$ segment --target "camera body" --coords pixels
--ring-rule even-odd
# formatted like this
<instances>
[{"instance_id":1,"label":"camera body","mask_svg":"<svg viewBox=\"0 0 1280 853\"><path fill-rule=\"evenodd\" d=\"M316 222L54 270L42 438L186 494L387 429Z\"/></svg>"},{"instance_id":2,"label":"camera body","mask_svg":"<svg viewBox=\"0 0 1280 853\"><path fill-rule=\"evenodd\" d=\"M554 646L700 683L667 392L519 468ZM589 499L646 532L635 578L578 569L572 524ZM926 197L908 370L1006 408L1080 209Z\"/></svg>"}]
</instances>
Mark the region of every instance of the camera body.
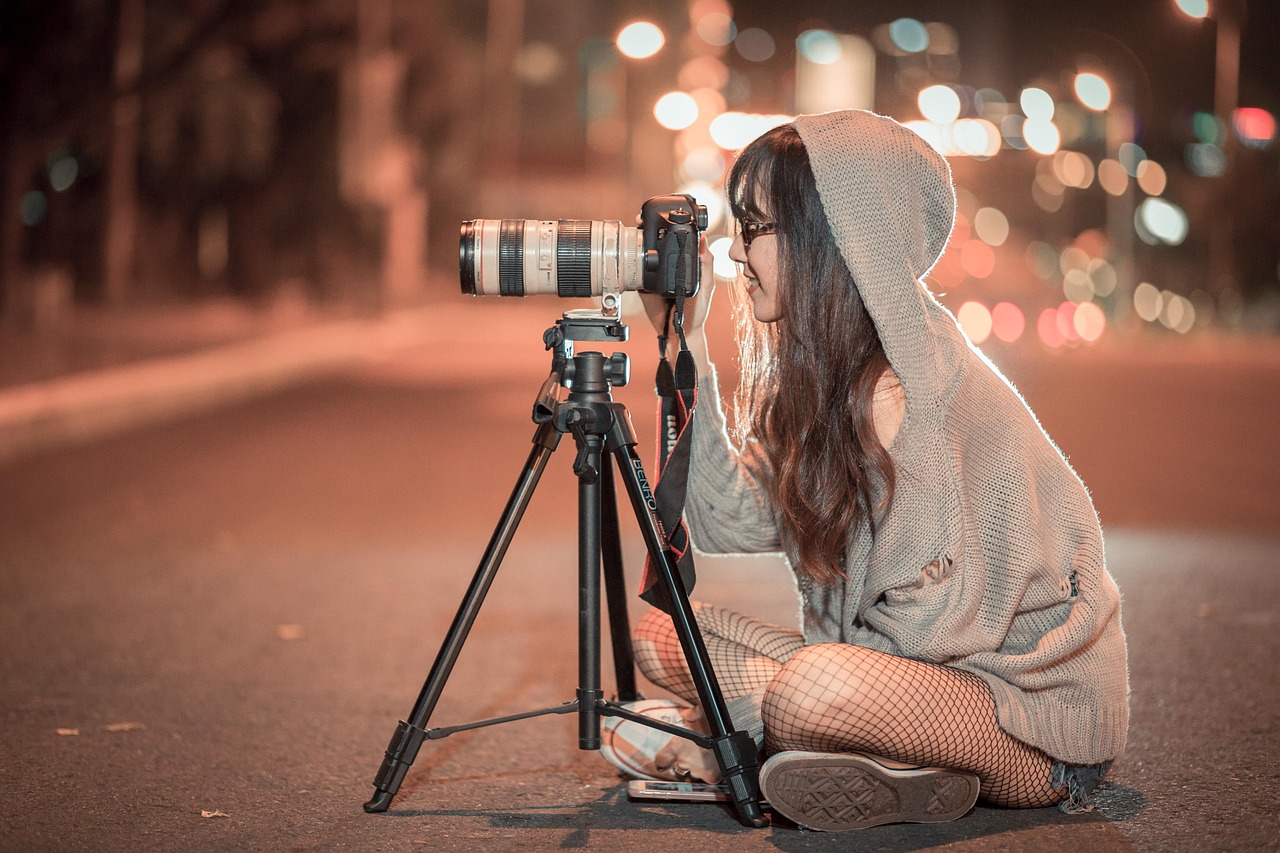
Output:
<instances>
[{"instance_id":1,"label":"camera body","mask_svg":"<svg viewBox=\"0 0 1280 853\"><path fill-rule=\"evenodd\" d=\"M686 297L697 293L700 281L699 243L702 231L707 227L707 210L690 195L653 196L642 204L639 227L625 226L619 221L583 220L476 219L463 222L460 230L459 264L462 293L477 296L523 296L545 294L566 297L600 297L605 313L617 313L622 291L643 291L674 299L681 290Z\"/></svg>"},{"instance_id":2,"label":"camera body","mask_svg":"<svg viewBox=\"0 0 1280 853\"><path fill-rule=\"evenodd\" d=\"M696 295L700 281L699 245L701 232L707 228L707 207L698 204L692 195L669 195L650 198L641 207L641 230L644 252L644 270L641 290L674 299L682 287L686 296Z\"/></svg>"}]
</instances>

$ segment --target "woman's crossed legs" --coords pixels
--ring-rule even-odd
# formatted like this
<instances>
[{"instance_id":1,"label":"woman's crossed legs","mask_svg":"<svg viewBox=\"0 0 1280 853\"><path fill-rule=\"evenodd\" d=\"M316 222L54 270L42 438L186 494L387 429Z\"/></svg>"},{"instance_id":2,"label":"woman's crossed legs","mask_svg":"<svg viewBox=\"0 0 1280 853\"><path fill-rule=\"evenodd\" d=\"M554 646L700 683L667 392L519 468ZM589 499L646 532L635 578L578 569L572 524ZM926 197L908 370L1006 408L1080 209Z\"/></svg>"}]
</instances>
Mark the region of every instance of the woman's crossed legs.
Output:
<instances>
[{"instance_id":1,"label":"woman's crossed legs","mask_svg":"<svg viewBox=\"0 0 1280 853\"><path fill-rule=\"evenodd\" d=\"M1061 801L1065 794L1049 784L1053 759L1000 729L990 688L978 676L950 667L917 661L851 645L834 643L805 646L799 633L723 609L695 603L695 613L713 668L727 701L764 688L762 710L768 751L864 752L907 763L969 771L980 777L982 798L993 804L1008 807L1044 807ZM646 615L636 628L634 642L637 665L648 679L694 705L699 700L669 617L656 610ZM708 753L702 759L715 766Z\"/></svg>"}]
</instances>

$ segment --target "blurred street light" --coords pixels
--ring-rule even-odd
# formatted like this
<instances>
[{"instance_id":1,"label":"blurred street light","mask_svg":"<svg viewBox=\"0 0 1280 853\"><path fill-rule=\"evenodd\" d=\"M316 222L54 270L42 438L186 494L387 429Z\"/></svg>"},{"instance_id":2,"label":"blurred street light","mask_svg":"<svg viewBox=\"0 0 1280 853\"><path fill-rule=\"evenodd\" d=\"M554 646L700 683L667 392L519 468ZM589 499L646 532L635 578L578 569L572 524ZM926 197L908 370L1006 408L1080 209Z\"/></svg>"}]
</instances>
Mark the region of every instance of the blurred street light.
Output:
<instances>
[{"instance_id":1,"label":"blurred street light","mask_svg":"<svg viewBox=\"0 0 1280 853\"><path fill-rule=\"evenodd\" d=\"M658 53L665 44L665 36L660 28L651 22L643 21L638 21L625 26L618 34L615 42L618 49L623 55L633 59L646 59Z\"/></svg>"},{"instance_id":2,"label":"blurred street light","mask_svg":"<svg viewBox=\"0 0 1280 853\"><path fill-rule=\"evenodd\" d=\"M1083 72L1076 75L1074 83L1074 89L1077 97L1084 106L1091 110L1098 111L1104 111L1110 106L1112 95L1110 85L1100 75L1090 72Z\"/></svg>"}]
</instances>

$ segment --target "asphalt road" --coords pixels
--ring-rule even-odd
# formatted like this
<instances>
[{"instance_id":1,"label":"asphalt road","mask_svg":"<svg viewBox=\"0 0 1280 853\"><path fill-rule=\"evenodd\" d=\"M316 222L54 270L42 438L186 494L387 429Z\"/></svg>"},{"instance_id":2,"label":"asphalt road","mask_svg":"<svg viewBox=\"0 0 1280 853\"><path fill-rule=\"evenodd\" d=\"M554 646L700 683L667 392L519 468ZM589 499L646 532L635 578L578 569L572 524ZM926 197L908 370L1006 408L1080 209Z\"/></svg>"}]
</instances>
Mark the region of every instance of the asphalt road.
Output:
<instances>
[{"instance_id":1,"label":"asphalt road","mask_svg":"<svg viewBox=\"0 0 1280 853\"><path fill-rule=\"evenodd\" d=\"M362 813L387 741L411 705L529 448L529 406L548 366L527 311L520 327L445 328L438 343L383 363L184 420L9 462L0 473L0 850L473 850L546 849L911 850L947 845L958 850L1280 850L1280 682L1279 457L1272 446L1280 405L1280 363L1273 348L1071 353L1055 358L997 354L1094 493L1106 529L1109 563L1124 592L1133 692L1131 740L1092 816L982 808L954 824L881 827L848 837L802 832L787 826L748 831L718 805L645 805L627 801L619 780L598 756L574 749L574 719L546 716L427 743L388 815ZM554 457L432 722L441 725L571 700L576 674L576 502L569 449ZM792 622L796 602L778 559L704 559L696 596ZM648 345L632 343L637 381L616 395L631 407L644 442L651 441ZM641 545L624 517L627 561L634 581Z\"/></svg>"}]
</instances>

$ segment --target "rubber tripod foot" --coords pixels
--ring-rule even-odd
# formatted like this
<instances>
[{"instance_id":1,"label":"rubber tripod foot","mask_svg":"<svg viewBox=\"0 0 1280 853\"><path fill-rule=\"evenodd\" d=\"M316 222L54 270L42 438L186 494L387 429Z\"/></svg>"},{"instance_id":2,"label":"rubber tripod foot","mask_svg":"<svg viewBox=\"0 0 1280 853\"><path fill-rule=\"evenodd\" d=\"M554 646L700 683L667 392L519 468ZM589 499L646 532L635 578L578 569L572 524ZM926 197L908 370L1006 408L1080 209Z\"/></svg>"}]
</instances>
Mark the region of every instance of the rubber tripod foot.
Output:
<instances>
[{"instance_id":1,"label":"rubber tripod foot","mask_svg":"<svg viewBox=\"0 0 1280 853\"><path fill-rule=\"evenodd\" d=\"M395 795L385 791L378 790L369 801L364 804L364 810L368 813L378 813L385 812L389 807Z\"/></svg>"}]
</instances>

